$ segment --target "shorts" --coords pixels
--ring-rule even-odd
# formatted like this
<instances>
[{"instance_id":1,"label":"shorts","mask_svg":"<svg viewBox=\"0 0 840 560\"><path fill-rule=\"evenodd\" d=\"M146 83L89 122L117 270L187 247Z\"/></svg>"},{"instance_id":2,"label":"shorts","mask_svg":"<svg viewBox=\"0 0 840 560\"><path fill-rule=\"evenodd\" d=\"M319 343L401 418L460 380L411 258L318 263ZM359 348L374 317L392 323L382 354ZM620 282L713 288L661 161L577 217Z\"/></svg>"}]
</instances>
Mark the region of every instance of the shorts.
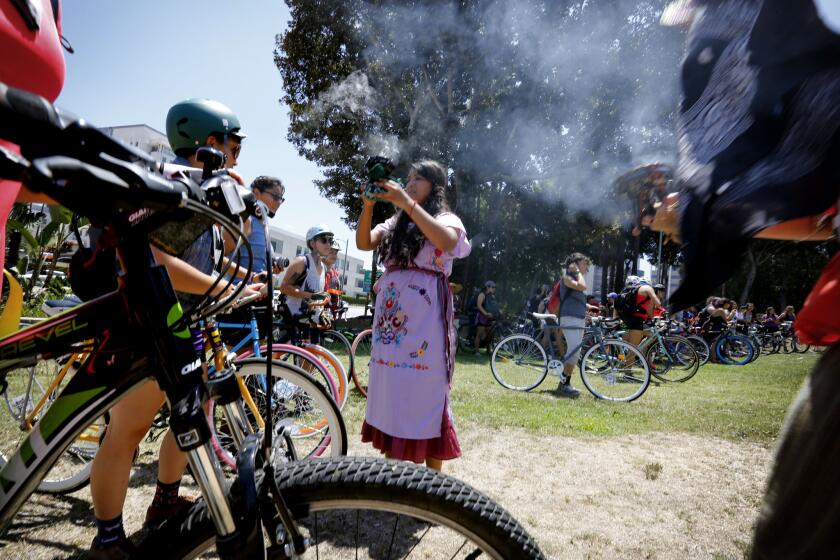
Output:
<instances>
[{"instance_id":1,"label":"shorts","mask_svg":"<svg viewBox=\"0 0 840 560\"><path fill-rule=\"evenodd\" d=\"M644 330L645 326L644 325L645 318L629 315L627 316L623 315L620 317L625 324L626 324L629 330Z\"/></svg>"}]
</instances>

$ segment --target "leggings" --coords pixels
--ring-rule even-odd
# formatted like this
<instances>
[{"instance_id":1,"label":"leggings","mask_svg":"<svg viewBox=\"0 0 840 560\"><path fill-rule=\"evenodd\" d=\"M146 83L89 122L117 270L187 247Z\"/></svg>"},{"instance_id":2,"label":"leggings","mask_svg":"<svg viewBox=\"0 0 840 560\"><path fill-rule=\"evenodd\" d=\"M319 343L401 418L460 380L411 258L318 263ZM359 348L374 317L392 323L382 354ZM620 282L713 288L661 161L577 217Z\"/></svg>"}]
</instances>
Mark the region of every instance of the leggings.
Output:
<instances>
[{"instance_id":1,"label":"leggings","mask_svg":"<svg viewBox=\"0 0 840 560\"><path fill-rule=\"evenodd\" d=\"M564 337L566 341L566 353L563 359L564 364L577 362L580 353L584 333L585 321L585 317L562 316L559 323L562 328Z\"/></svg>"}]
</instances>

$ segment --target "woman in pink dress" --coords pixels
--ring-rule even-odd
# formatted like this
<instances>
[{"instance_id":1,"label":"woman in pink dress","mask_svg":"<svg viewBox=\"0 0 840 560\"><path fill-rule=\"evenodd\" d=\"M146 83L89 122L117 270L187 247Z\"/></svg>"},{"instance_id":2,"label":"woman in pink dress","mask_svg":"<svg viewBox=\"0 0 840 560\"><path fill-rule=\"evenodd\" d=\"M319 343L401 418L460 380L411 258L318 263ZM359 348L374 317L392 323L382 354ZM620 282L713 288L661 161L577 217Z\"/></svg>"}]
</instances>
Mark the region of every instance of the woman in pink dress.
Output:
<instances>
[{"instance_id":1,"label":"woman in pink dress","mask_svg":"<svg viewBox=\"0 0 840 560\"><path fill-rule=\"evenodd\" d=\"M362 441L371 443L389 458L414 461L440 471L443 461L460 457L460 449L455 431L448 397L454 364L455 343L452 298L448 281L454 259L468 256L471 250L462 221L449 210L446 200L447 172L444 166L434 161L421 161L412 165L405 188L394 182L382 180L377 184L385 190L371 201L365 197L356 235L357 247L362 250L379 249L380 260L388 270L379 281L374 318L366 419L362 427ZM394 216L372 229L372 213L376 200L389 201L399 209Z\"/></svg>"}]
</instances>

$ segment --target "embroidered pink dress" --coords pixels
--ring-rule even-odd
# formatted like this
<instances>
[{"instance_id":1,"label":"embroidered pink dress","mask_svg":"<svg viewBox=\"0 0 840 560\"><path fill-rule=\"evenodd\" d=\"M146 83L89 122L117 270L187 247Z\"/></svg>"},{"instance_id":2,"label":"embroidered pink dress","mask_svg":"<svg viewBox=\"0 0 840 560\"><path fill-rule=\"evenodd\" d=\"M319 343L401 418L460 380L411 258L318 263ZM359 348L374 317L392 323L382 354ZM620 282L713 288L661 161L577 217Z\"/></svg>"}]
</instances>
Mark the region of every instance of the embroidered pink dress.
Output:
<instances>
[{"instance_id":1,"label":"embroidered pink dress","mask_svg":"<svg viewBox=\"0 0 840 560\"><path fill-rule=\"evenodd\" d=\"M455 337L452 322L452 302L448 282L454 259L468 256L471 250L462 221L451 212L437 216L438 221L459 231L458 241L453 251L443 252L427 240L408 269L390 268L380 280L374 315L373 334L366 416L362 429L362 440L395 458L422 463L427 457L446 460L460 456L460 450L455 432L448 400L454 354ZM396 215L374 229L384 232L394 227L396 220Z\"/></svg>"}]
</instances>

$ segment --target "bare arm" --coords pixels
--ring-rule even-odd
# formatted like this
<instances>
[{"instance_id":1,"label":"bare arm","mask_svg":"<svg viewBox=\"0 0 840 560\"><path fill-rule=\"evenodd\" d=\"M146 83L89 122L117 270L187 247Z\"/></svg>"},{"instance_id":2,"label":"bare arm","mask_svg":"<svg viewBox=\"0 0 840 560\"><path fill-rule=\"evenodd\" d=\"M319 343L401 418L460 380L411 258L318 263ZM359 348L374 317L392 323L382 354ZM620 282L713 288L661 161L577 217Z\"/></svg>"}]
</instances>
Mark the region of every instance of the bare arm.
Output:
<instances>
[{"instance_id":1,"label":"bare arm","mask_svg":"<svg viewBox=\"0 0 840 560\"><path fill-rule=\"evenodd\" d=\"M445 252L453 250L457 243L460 234L455 228L444 225L432 216L413 200L408 195L397 183L383 180L376 184L386 190L376 198L390 202L407 213L428 240L438 249ZM360 226L357 232L357 242L362 223L360 218ZM363 229L369 230L369 227Z\"/></svg>"},{"instance_id":2,"label":"bare arm","mask_svg":"<svg viewBox=\"0 0 840 560\"><path fill-rule=\"evenodd\" d=\"M484 309L483 304L486 298L485 294L483 292L478 295L476 302L477 309L484 315L487 316L491 315Z\"/></svg>"},{"instance_id":3,"label":"bare arm","mask_svg":"<svg viewBox=\"0 0 840 560\"><path fill-rule=\"evenodd\" d=\"M305 270L305 262L306 256L295 258L288 268L279 289L282 294L298 299L309 299L313 297L314 293L301 290L292 284L297 280L297 279Z\"/></svg>"},{"instance_id":4,"label":"bare arm","mask_svg":"<svg viewBox=\"0 0 840 560\"><path fill-rule=\"evenodd\" d=\"M215 278L209 275L203 273L179 258L152 247L152 251L154 255L156 262L166 267L168 273L174 289L181 292L193 294L204 294L211 286L215 282ZM221 281L216 287L212 295L217 296L223 294L227 286L227 282Z\"/></svg>"},{"instance_id":5,"label":"bare arm","mask_svg":"<svg viewBox=\"0 0 840 560\"><path fill-rule=\"evenodd\" d=\"M830 238L832 234L831 220L825 217L830 213L826 212L818 215L791 220L766 228L755 235L755 238L798 241L807 240L822 240ZM653 221L649 224L651 229L671 235L679 235L679 193L672 193L666 197L664 201L657 209Z\"/></svg>"},{"instance_id":6,"label":"bare arm","mask_svg":"<svg viewBox=\"0 0 840 560\"><path fill-rule=\"evenodd\" d=\"M363 197L363 207L356 230L356 243L359 250L367 251L375 249L381 241L381 236L372 232L372 218L375 202L367 199Z\"/></svg>"}]
</instances>

